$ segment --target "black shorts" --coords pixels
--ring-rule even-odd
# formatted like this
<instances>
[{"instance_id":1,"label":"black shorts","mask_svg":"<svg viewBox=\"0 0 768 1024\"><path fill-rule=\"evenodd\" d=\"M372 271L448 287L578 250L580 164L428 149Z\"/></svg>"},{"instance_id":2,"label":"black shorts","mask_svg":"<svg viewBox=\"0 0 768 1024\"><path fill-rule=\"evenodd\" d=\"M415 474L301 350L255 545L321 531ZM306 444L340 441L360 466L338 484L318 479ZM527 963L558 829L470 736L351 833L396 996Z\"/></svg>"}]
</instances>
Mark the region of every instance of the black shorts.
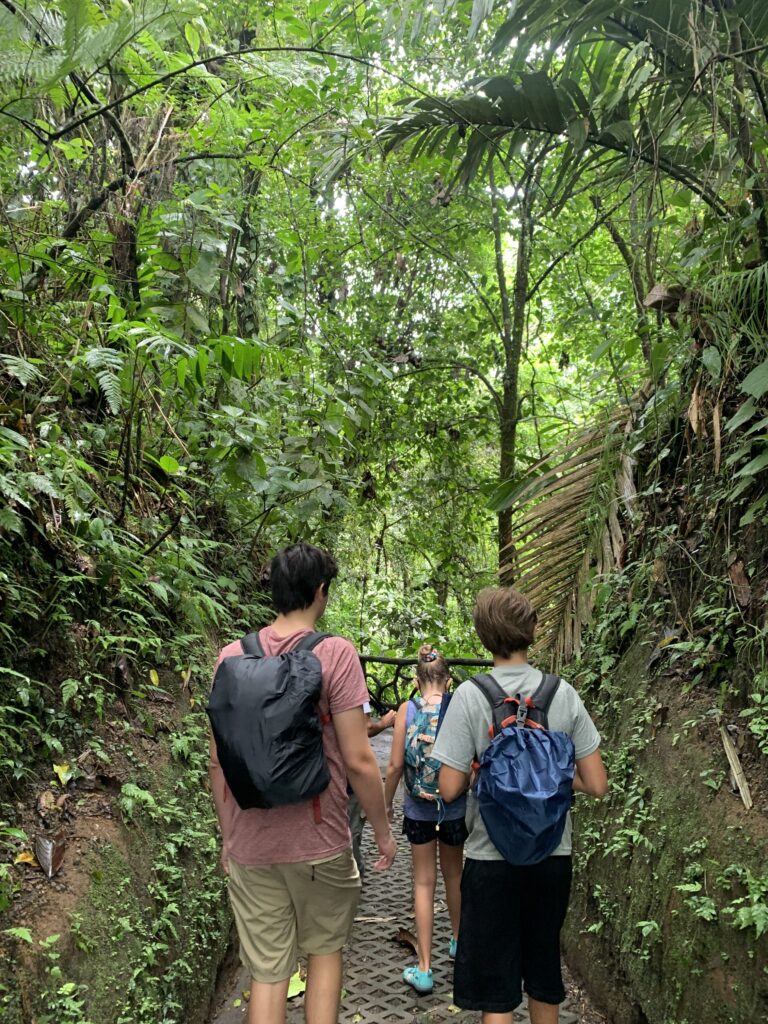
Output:
<instances>
[{"instance_id":1,"label":"black shorts","mask_svg":"<svg viewBox=\"0 0 768 1024\"><path fill-rule=\"evenodd\" d=\"M421 845L437 840L447 846L461 846L466 841L468 834L464 818L445 820L441 822L438 830L436 821L422 821L404 816L402 831L412 845Z\"/></svg>"},{"instance_id":2,"label":"black shorts","mask_svg":"<svg viewBox=\"0 0 768 1024\"><path fill-rule=\"evenodd\" d=\"M566 998L561 973L559 935L566 915L570 893L572 866L570 856L553 856L536 865L517 867L503 861L466 860L461 885L461 911L458 946L454 969L454 1003L462 1009L495 1013L511 1013L522 1001L522 991L540 1002L557 1005Z\"/></svg>"}]
</instances>

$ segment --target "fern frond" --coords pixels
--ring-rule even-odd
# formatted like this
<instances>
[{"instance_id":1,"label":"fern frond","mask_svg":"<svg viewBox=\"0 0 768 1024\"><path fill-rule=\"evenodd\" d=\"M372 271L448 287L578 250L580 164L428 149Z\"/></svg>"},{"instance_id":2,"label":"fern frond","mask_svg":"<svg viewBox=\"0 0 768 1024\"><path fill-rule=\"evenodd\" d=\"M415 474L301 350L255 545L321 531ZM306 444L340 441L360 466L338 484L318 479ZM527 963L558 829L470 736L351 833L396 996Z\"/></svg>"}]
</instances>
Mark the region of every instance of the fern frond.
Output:
<instances>
[{"instance_id":1,"label":"fern frond","mask_svg":"<svg viewBox=\"0 0 768 1024\"><path fill-rule=\"evenodd\" d=\"M122 404L122 396L119 378L115 374L108 370L101 370L97 375L97 379L101 390L107 402L111 413L115 415L119 412Z\"/></svg>"},{"instance_id":2,"label":"fern frond","mask_svg":"<svg viewBox=\"0 0 768 1024\"><path fill-rule=\"evenodd\" d=\"M64 52L68 60L74 64L79 54L80 44L92 21L92 15L91 6L87 0L61 0L61 9L64 19L63 44Z\"/></svg>"},{"instance_id":3,"label":"fern frond","mask_svg":"<svg viewBox=\"0 0 768 1024\"><path fill-rule=\"evenodd\" d=\"M116 349L100 346L91 348L85 353L85 362L89 369L96 370L106 369L115 372L120 372L124 363L124 354Z\"/></svg>"},{"instance_id":4,"label":"fern frond","mask_svg":"<svg viewBox=\"0 0 768 1024\"><path fill-rule=\"evenodd\" d=\"M9 502L13 502L21 505L26 508L30 508L30 506L16 486L16 482L12 481L8 476L0 475L0 492L6 497Z\"/></svg>"},{"instance_id":5,"label":"fern frond","mask_svg":"<svg viewBox=\"0 0 768 1024\"><path fill-rule=\"evenodd\" d=\"M38 473L26 473L23 477L24 483L31 491L45 494L50 497L59 499L60 495L59 491L54 482L51 478Z\"/></svg>"},{"instance_id":6,"label":"fern frond","mask_svg":"<svg viewBox=\"0 0 768 1024\"><path fill-rule=\"evenodd\" d=\"M42 374L36 366L28 360L17 356L2 354L0 357L0 363L7 373L16 379L25 387L34 381L42 378Z\"/></svg>"},{"instance_id":7,"label":"fern frond","mask_svg":"<svg viewBox=\"0 0 768 1024\"><path fill-rule=\"evenodd\" d=\"M23 80L34 83L44 80L55 79L61 60L54 54L39 52L26 52L19 50L0 49L0 83L10 83Z\"/></svg>"},{"instance_id":8,"label":"fern frond","mask_svg":"<svg viewBox=\"0 0 768 1024\"><path fill-rule=\"evenodd\" d=\"M0 532L21 534L23 531L23 526L22 521L18 514L8 506L0 507Z\"/></svg>"}]
</instances>

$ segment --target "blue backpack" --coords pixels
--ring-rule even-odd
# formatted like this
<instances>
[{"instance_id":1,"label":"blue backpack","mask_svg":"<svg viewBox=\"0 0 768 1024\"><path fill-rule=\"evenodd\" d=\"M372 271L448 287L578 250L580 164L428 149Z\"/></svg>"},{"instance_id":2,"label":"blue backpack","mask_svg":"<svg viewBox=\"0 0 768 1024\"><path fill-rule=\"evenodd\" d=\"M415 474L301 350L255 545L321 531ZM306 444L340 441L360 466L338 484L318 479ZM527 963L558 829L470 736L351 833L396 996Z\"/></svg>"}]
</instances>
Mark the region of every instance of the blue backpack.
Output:
<instances>
[{"instance_id":1,"label":"blue backpack","mask_svg":"<svg viewBox=\"0 0 768 1024\"><path fill-rule=\"evenodd\" d=\"M492 843L509 863L520 866L536 864L551 855L561 841L572 800L575 757L573 741L565 732L548 730L547 713L561 680L557 677L545 674L533 697L509 696L492 676L485 674L471 679L487 699L492 710L491 742L480 758L475 787L475 793L482 819Z\"/></svg>"}]
</instances>

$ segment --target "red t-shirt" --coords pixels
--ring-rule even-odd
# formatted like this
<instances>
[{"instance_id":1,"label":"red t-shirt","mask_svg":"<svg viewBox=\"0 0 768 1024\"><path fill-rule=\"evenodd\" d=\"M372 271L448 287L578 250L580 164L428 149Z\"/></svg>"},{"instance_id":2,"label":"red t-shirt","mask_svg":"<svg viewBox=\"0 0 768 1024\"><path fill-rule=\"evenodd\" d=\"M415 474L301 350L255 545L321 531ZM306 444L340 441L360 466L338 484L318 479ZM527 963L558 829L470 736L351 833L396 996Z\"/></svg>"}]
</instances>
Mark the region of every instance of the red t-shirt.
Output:
<instances>
[{"instance_id":1,"label":"red t-shirt","mask_svg":"<svg viewBox=\"0 0 768 1024\"><path fill-rule=\"evenodd\" d=\"M234 862L245 865L262 865L313 861L332 857L352 846L347 814L347 784L346 773L332 721L323 728L324 750L331 777L330 784L320 796L320 822L316 824L313 800L269 809L240 809L224 781L224 806L221 823L224 841ZM329 637L313 648L322 665L322 680L319 710L321 715L334 715L363 705L368 697L364 675L355 647L342 637ZM292 649L301 637L312 631L304 628L282 638L269 626L260 631L259 637L266 656L278 655ZM225 646L219 653L217 667L223 659L243 653L238 641ZM221 773L214 745L211 766L212 773Z\"/></svg>"}]
</instances>

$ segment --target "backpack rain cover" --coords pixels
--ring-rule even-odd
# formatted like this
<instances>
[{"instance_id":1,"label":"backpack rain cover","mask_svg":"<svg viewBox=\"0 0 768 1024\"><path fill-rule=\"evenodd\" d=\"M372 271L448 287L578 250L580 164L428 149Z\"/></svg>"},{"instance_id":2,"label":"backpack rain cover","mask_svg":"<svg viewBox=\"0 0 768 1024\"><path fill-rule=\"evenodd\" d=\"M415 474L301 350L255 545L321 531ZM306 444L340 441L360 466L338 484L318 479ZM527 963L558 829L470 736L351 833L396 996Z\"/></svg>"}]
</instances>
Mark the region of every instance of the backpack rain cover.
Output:
<instances>
[{"instance_id":1,"label":"backpack rain cover","mask_svg":"<svg viewBox=\"0 0 768 1024\"><path fill-rule=\"evenodd\" d=\"M322 674L320 662L311 649L329 634L315 633L305 637L290 651L276 656L264 656L257 634L251 634L243 640L244 654L225 658L216 671L207 711L224 777L240 808L270 808L312 799L328 787L330 776L323 749L323 727L318 710Z\"/></svg>"}]
</instances>

